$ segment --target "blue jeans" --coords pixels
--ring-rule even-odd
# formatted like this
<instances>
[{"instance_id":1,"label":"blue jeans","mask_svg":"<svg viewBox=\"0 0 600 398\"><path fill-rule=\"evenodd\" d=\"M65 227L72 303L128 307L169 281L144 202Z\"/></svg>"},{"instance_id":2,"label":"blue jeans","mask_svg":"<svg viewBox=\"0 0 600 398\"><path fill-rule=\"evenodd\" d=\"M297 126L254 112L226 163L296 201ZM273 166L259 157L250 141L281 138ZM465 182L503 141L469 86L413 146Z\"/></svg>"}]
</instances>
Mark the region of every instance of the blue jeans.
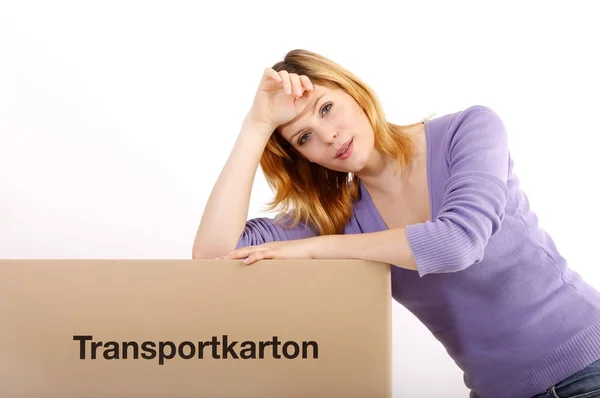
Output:
<instances>
[{"instance_id":1,"label":"blue jeans","mask_svg":"<svg viewBox=\"0 0 600 398\"><path fill-rule=\"evenodd\" d=\"M553 386L544 392L534 396L533 398L589 398L600 397L600 359L580 371L572 375Z\"/></svg>"}]
</instances>

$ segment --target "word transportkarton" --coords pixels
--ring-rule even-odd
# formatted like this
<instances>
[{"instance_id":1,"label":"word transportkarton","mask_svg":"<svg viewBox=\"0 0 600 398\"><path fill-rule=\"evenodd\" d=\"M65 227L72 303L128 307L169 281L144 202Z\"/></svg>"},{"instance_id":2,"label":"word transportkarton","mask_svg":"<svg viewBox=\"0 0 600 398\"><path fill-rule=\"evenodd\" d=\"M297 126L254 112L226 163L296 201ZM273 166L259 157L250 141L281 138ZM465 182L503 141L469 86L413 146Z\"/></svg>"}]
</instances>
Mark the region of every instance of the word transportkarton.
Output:
<instances>
[{"instance_id":1,"label":"word transportkarton","mask_svg":"<svg viewBox=\"0 0 600 398\"><path fill-rule=\"evenodd\" d=\"M274 359L317 359L319 355L318 343L314 341L304 341L300 342L290 341L282 342L278 336L273 336L271 340L249 341L243 341L231 340L228 335L223 335L220 340L217 336L212 336L211 340L194 342L190 341L184 341L177 344L172 341L145 341L141 342L133 341L94 341L92 335L74 335L73 340L79 342L79 359L95 359L102 358L108 360L131 359L137 359L141 358L151 360L158 357L158 364L163 365L168 360L178 357L182 359L203 359L207 358L218 359L264 359L268 356ZM204 349L210 350L208 355Z\"/></svg>"}]
</instances>

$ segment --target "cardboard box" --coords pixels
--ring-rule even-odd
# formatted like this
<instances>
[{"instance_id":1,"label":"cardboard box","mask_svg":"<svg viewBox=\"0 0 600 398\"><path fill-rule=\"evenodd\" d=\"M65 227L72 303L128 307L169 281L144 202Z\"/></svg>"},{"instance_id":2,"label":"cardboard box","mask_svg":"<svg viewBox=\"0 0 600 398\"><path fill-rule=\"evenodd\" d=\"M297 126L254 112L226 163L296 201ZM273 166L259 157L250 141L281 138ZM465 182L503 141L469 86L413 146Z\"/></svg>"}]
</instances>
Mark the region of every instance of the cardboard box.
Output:
<instances>
[{"instance_id":1,"label":"cardboard box","mask_svg":"<svg viewBox=\"0 0 600 398\"><path fill-rule=\"evenodd\" d=\"M23 398L114 398L161 397L178 398L295 397L391 398L391 310L390 271L388 265L354 260L267 260L247 266L240 261L186 260L0 260L0 397Z\"/></svg>"}]
</instances>

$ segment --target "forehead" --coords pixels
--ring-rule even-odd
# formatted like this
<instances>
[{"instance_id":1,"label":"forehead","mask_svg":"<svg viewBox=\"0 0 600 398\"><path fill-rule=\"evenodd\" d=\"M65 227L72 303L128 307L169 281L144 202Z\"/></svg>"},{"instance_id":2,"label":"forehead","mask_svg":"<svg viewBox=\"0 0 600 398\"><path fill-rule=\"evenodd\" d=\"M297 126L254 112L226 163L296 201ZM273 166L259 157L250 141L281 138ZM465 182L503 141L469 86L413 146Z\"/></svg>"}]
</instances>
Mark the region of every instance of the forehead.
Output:
<instances>
[{"instance_id":1,"label":"forehead","mask_svg":"<svg viewBox=\"0 0 600 398\"><path fill-rule=\"evenodd\" d=\"M301 129L306 122L313 115L313 111L318 114L318 110L317 106L325 100L339 94L340 90L335 90L325 86L313 84L313 92L304 92L303 96L296 101L298 107L304 107L303 111L293 119L285 124L281 125L278 130L286 139L295 134L300 129Z\"/></svg>"}]
</instances>

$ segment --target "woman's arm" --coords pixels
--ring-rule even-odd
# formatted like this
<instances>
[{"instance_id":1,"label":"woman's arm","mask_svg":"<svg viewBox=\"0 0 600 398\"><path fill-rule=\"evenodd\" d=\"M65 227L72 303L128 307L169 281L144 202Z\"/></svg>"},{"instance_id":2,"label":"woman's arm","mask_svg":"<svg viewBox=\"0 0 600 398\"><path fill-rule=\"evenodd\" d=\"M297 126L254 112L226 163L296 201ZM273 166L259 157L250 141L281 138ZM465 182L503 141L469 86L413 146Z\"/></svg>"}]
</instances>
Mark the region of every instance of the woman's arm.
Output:
<instances>
[{"instance_id":1,"label":"woman's arm","mask_svg":"<svg viewBox=\"0 0 600 398\"><path fill-rule=\"evenodd\" d=\"M193 259L206 258L215 258L231 251L239 244L240 236L248 226L246 222L252 186L261 158L269 139L276 127L291 120L304 110L307 104L306 97L302 98L304 91L313 91L313 86L307 76L301 76L285 71L276 72L273 68L266 68L264 72L251 108L243 123L240 133L225 165L210 195L194 240L192 255Z\"/></svg>"},{"instance_id":2,"label":"woman's arm","mask_svg":"<svg viewBox=\"0 0 600 398\"><path fill-rule=\"evenodd\" d=\"M245 227L247 218L251 191L256 172L263 152L270 135L266 128L259 124L251 121L247 118L244 122L242 128L228 159L215 184L205 207L194 241L192 255L193 259L206 258L214 258L229 252L234 249Z\"/></svg>"},{"instance_id":3,"label":"woman's arm","mask_svg":"<svg viewBox=\"0 0 600 398\"><path fill-rule=\"evenodd\" d=\"M380 262L392 264L402 268L413 270L417 270L417 265L405 232L405 228L396 228L378 232L355 234L322 236L315 238L312 251L312 258L345 259L360 259Z\"/></svg>"}]
</instances>

